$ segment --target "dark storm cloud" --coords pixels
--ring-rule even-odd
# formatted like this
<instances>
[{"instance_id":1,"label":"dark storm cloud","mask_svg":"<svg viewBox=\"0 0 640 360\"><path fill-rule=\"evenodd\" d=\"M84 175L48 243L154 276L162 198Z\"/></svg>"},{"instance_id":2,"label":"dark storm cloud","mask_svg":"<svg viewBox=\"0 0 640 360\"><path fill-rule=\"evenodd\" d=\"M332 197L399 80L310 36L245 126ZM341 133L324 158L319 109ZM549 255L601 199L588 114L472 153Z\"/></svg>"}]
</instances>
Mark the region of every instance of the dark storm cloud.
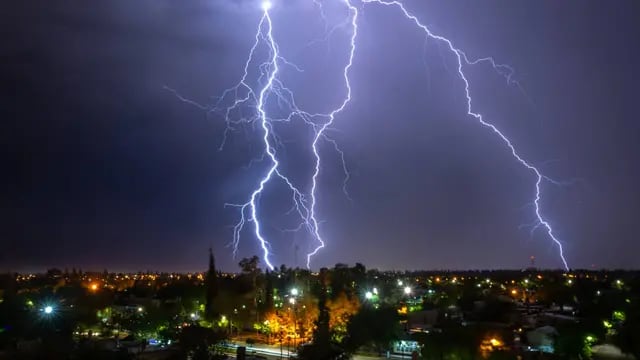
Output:
<instances>
[{"instance_id":1,"label":"dark storm cloud","mask_svg":"<svg viewBox=\"0 0 640 360\"><path fill-rule=\"evenodd\" d=\"M41 4L22 2L5 12L13 15L5 24L6 32L12 34L3 50L3 110L12 119L3 135L8 161L6 218L9 226L6 236L9 251L3 251L4 261L14 264L36 265L77 262L91 264L77 255L89 253L98 263L114 256L114 249L122 248L124 253L139 253L142 249L159 248L170 242L207 241L207 236L197 237L190 229L206 223L206 214L198 215L198 204L190 203L194 195L184 194L185 188L209 186L204 179L214 169L200 166L214 146L191 138L195 127L181 128L182 116L199 118L189 124L200 126L202 133L215 134L215 130L202 117L186 111L170 116L176 109L169 104L161 85L175 81L179 75L169 69L174 66L185 68L194 63L184 60L184 56L202 53L214 56L231 51L235 45L224 33L203 31L207 28L220 30L223 24L212 19L213 9L205 4L180 6L158 2L135 3L113 2L81 6L74 2ZM215 183L208 193L198 194L204 201L214 201ZM133 257L127 262L132 266L141 266L150 261ZM48 248L46 252L33 252L33 245Z\"/></svg>"},{"instance_id":2,"label":"dark storm cloud","mask_svg":"<svg viewBox=\"0 0 640 360\"><path fill-rule=\"evenodd\" d=\"M51 266L115 267L125 269L196 269L204 266L203 250L213 244L225 268L235 268L227 245L236 213L222 204L243 201L263 167L245 168L258 146L250 131L232 136L225 152L218 152L223 124L184 104L162 89L165 84L203 103L238 79L259 15L255 1L230 2L114 1L88 4L72 1L43 2L22 1L0 5L3 45L0 49L0 114L4 120L1 136L4 161L2 225L3 248L0 264L4 269ZM315 265L360 261L385 268L431 268L520 267L535 253L542 266L559 267L555 248L540 231L532 237L517 225L533 222L531 202L534 178L514 161L496 138L464 114L463 97L452 60L443 48L425 39L392 10L372 6L362 9L361 34L353 72L354 98L335 126L353 175L349 187L354 202L350 204L340 192L342 178L335 154L323 147L328 166L323 172L320 210L328 245ZM628 38L637 31L635 3L595 4L532 3L506 6L504 2L408 2L419 17L475 56L492 55L516 68L527 97L484 66L470 69L476 107L511 136L524 156L557 180L581 179L574 186L544 186L543 210L566 245L568 259L573 266L637 267L635 218L639 212L637 155L639 127L634 111L639 53ZM329 45L305 46L322 28L310 2L274 9L275 29L282 51L305 68L305 76L287 76L305 108L323 112L339 100L344 89L339 74L344 63L344 39L339 32ZM266 229L273 239L276 262L294 263L294 242L301 246L297 261L311 244L305 235L285 236L278 231L291 225L282 214L287 208L276 185L263 199ZM302 182L310 171L304 131L297 128L284 133L291 148L282 152L292 164L285 169ZM248 231L241 244L241 256L256 253L257 248Z\"/></svg>"}]
</instances>

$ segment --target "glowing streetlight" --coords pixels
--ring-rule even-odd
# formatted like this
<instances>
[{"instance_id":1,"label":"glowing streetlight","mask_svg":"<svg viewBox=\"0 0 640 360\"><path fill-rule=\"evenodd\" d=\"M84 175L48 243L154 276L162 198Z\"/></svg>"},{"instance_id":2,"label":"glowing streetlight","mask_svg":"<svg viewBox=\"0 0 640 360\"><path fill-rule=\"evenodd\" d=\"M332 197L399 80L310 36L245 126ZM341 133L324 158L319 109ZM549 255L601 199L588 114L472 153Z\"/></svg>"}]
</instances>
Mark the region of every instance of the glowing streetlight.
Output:
<instances>
[{"instance_id":1,"label":"glowing streetlight","mask_svg":"<svg viewBox=\"0 0 640 360\"><path fill-rule=\"evenodd\" d=\"M371 291L367 291L365 294L365 298L368 300L372 299L373 295L373 294Z\"/></svg>"},{"instance_id":2,"label":"glowing streetlight","mask_svg":"<svg viewBox=\"0 0 640 360\"><path fill-rule=\"evenodd\" d=\"M290 299L289 297L289 302L292 306L293 305L296 303L296 299L292 297Z\"/></svg>"},{"instance_id":3,"label":"glowing streetlight","mask_svg":"<svg viewBox=\"0 0 640 360\"><path fill-rule=\"evenodd\" d=\"M53 313L53 307L49 305L47 306L45 306L44 309L43 308L44 313L48 315Z\"/></svg>"},{"instance_id":4,"label":"glowing streetlight","mask_svg":"<svg viewBox=\"0 0 640 360\"><path fill-rule=\"evenodd\" d=\"M93 291L97 291L98 287L98 285L94 283L90 285L90 289Z\"/></svg>"},{"instance_id":5,"label":"glowing streetlight","mask_svg":"<svg viewBox=\"0 0 640 360\"><path fill-rule=\"evenodd\" d=\"M398 280L398 286L401 287L403 286L403 281L402 280Z\"/></svg>"},{"instance_id":6,"label":"glowing streetlight","mask_svg":"<svg viewBox=\"0 0 640 360\"><path fill-rule=\"evenodd\" d=\"M404 294L406 295L410 295L412 290L409 286L406 286L404 289Z\"/></svg>"},{"instance_id":7,"label":"glowing streetlight","mask_svg":"<svg viewBox=\"0 0 640 360\"><path fill-rule=\"evenodd\" d=\"M490 344L494 347L498 347L502 345L502 341L498 340L500 339L493 338L489 340Z\"/></svg>"},{"instance_id":8,"label":"glowing streetlight","mask_svg":"<svg viewBox=\"0 0 640 360\"><path fill-rule=\"evenodd\" d=\"M142 311L143 313L143 308L142 307L138 307L137 310L137 311L141 313Z\"/></svg>"},{"instance_id":9,"label":"glowing streetlight","mask_svg":"<svg viewBox=\"0 0 640 360\"><path fill-rule=\"evenodd\" d=\"M299 294L299 290L296 288L292 288L290 292L292 296L298 296Z\"/></svg>"},{"instance_id":10,"label":"glowing streetlight","mask_svg":"<svg viewBox=\"0 0 640 360\"><path fill-rule=\"evenodd\" d=\"M378 289L374 287L373 290L373 294L378 295Z\"/></svg>"}]
</instances>

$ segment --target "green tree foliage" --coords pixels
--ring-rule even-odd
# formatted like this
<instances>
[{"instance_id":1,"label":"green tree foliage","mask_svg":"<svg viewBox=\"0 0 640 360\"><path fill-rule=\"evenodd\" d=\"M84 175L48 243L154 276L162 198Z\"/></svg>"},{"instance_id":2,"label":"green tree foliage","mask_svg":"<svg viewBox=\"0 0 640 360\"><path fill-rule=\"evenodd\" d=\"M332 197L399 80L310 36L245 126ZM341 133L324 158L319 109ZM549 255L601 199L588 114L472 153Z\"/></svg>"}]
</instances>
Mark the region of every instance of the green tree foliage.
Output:
<instances>
[{"instance_id":1,"label":"green tree foliage","mask_svg":"<svg viewBox=\"0 0 640 360\"><path fill-rule=\"evenodd\" d=\"M622 325L618 330L617 334L614 338L614 343L619 346L623 353L629 354L633 355L636 359L640 359L640 310L637 305L632 307L626 317L626 319Z\"/></svg>"}]
</instances>

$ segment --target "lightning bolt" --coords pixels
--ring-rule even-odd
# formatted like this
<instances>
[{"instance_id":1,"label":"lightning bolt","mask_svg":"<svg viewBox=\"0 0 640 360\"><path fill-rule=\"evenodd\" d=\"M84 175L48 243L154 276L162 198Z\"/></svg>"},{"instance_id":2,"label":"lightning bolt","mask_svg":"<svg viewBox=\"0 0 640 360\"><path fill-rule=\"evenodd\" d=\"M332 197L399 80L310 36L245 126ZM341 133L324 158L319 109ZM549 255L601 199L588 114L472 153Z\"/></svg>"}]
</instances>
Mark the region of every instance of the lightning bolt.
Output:
<instances>
[{"instance_id":1,"label":"lightning bolt","mask_svg":"<svg viewBox=\"0 0 640 360\"><path fill-rule=\"evenodd\" d=\"M548 236L558 248L560 258L566 270L570 270L568 264L565 258L562 244L556 236L551 225L543 216L540 207L542 182L549 179L540 172L538 168L525 160L518 152L510 140L494 125L486 121L480 113L474 111L472 105L472 97L470 91L470 83L464 71L465 65L475 65L481 63L489 63L497 72L506 77L509 83L513 82L512 77L513 71L510 67L496 63L493 58L489 57L471 60L467 56L465 52L454 46L451 40L445 37L434 33L415 16L406 9L402 3L398 1L378 0L362 0L363 3L375 3L386 6L394 6L398 8L406 19L410 20L420 29L424 32L427 37L438 41L444 44L454 57L457 62L457 72L464 85L464 90L466 98L467 114L475 119L483 126L490 130L506 145L514 159L527 169L533 173L535 177L535 193L533 201L535 210L536 222L534 229L542 227Z\"/></svg>"},{"instance_id":2,"label":"lightning bolt","mask_svg":"<svg viewBox=\"0 0 640 360\"><path fill-rule=\"evenodd\" d=\"M263 252L263 260L270 269L274 268L270 260L270 244L263 233L258 211L259 200L268 184L275 179L279 179L287 185L291 193L292 208L287 214L296 213L301 223L291 231L306 230L318 244L307 254L306 265L310 267L311 260L325 245L318 218L318 180L321 174L322 164L320 145L323 140L331 144L340 157L344 174L343 191L350 200L346 187L350 176L345 161L344 155L337 142L326 134L334 124L337 116L345 110L352 98L352 88L349 76L354 63L357 45L359 9L349 0L338 0L345 5L349 15L342 23L329 28L322 0L312 0L318 9L325 28L326 37L310 42L328 41L331 35L340 28L349 27L350 34L347 60L342 70L345 95L335 108L323 113L310 113L299 108L293 93L278 76L285 65L299 72L304 71L282 56L273 35L273 24L270 14L272 3L266 0L262 4L263 13L256 30L255 39L245 63L243 76L238 83L221 94L213 106L206 106L182 96L176 91L167 87L179 100L207 111L207 114L218 114L225 120L226 126L220 146L221 151L224 147L229 133L244 124L258 124L262 134L263 154L257 159L252 159L249 165L267 160L270 165L245 203L224 205L239 208L240 220L234 225L232 246L236 255L242 231L247 223L252 222L254 226L254 233ZM518 82L513 77L514 72L511 67L498 63L491 57L471 59L448 38L434 33L414 15L408 11L401 2L394 0L359 0L364 5L374 4L397 8L404 17L425 33L425 40L432 39L442 43L457 62L457 74L464 86L467 114L493 133L507 148L515 160L535 176L535 193L532 203L535 209L535 221L532 231L542 228L558 249L560 258L565 268L569 270L561 242L556 236L551 225L544 217L541 210L541 188L544 181L558 183L547 177L535 166L523 158L509 139L495 126L473 109L469 81L465 73L465 67L484 63L488 64L511 85L515 85L526 95ZM281 170L276 148L284 147L273 128L274 124L290 122L299 118L314 131L311 146L314 160L309 193L305 195ZM259 73L254 85L250 80L250 73L260 47L267 46L268 59L256 65ZM275 99L278 110L286 109L277 117L270 116L266 106ZM248 108L250 115L245 115Z\"/></svg>"},{"instance_id":3,"label":"lightning bolt","mask_svg":"<svg viewBox=\"0 0 640 360\"><path fill-rule=\"evenodd\" d=\"M351 17L352 34L350 40L350 47L348 61L343 70L343 76L346 88L346 96L340 105L329 113L325 115L328 119L320 128L316 133L312 145L312 150L316 159L315 166L315 170L312 177L311 200L311 213L310 219L313 225L314 234L319 244L313 251L307 254L307 267L310 267L311 258L319 252L326 245L320 233L318 224L316 219L317 199L317 180L320 173L321 163L321 159L318 148L318 142L323 135L326 129L333 124L336 116L343 111L351 99L352 93L349 72L352 67L356 48L356 40L358 32L357 20L358 18L358 9L350 3L350 0L343 0L345 4L349 9ZM337 147L337 143L333 142L334 146L336 146L336 150L341 154L344 167L344 159L342 151ZM347 176L343 185L346 194L346 181L348 181L348 172L345 166L344 169Z\"/></svg>"},{"instance_id":4,"label":"lightning bolt","mask_svg":"<svg viewBox=\"0 0 640 360\"><path fill-rule=\"evenodd\" d=\"M266 40L268 44L271 57L269 61L262 64L263 73L267 73L267 80L259 92L257 99L257 108L260 124L264 133L263 138L266 153L271 163L271 165L265 176L260 180L259 185L252 193L249 201L241 205L235 205L240 207L241 218L234 228L234 254L239 243L240 234L246 221L245 216L246 209L249 208L249 220L254 222L255 235L258 240L263 251L263 258L267 266L273 270L274 267L269 260L269 244L263 236L257 214L257 201L265 186L277 171L280 163L276 157L275 152L270 142L270 124L268 123L265 108L265 101L267 96L267 92L273 87L275 77L279 70L278 63L278 50L273 39L273 28L271 18L269 15L270 4L263 6L264 13L259 24L255 42L245 66L245 72L243 77L239 84L232 90L236 91L238 87L246 87L248 90L247 96L243 98L235 100L232 106L227 109L225 118L229 119L230 111L239 105L255 96L253 89L247 85L246 80L248 72L248 67L261 38L265 36L262 30L266 21ZM223 94L223 98L227 94ZM286 178L282 176L287 182Z\"/></svg>"},{"instance_id":5,"label":"lightning bolt","mask_svg":"<svg viewBox=\"0 0 640 360\"><path fill-rule=\"evenodd\" d=\"M276 138L272 131L272 121L290 121L293 114L304 114L297 107L291 93L277 77L280 70L280 62L301 71L298 67L280 56L278 48L273 36L273 24L269 13L271 2L263 2L263 15L258 25L254 44L251 49L244 68L244 75L237 85L224 91L214 109L218 110L228 94L233 94L233 103L224 110L224 117L227 125L221 147L223 147L232 124L238 123L231 118L233 112L244 104L251 101L255 103L257 118L251 118L244 121L258 121L263 133L264 154L270 163L268 170L250 196L248 201L242 204L224 204L240 208L240 219L233 228L233 238L234 256L237 251L244 225L249 221L253 222L255 236L258 240L263 252L263 260L272 271L274 267L270 260L270 245L262 232L261 225L258 214L258 201L266 186L275 176L285 182L292 194L293 208L301 218L304 225L309 229L309 218L310 212L305 202L304 194L280 171L280 162L276 154L276 150L272 143ZM264 82L256 92L248 83L249 67L253 60L256 51L261 42L265 42L269 50L269 59L258 66L261 72L259 79ZM281 101L288 104L294 109L286 119L271 119L267 114L266 105L270 95L277 96L279 106ZM241 88L246 91L245 97L238 94Z\"/></svg>"},{"instance_id":6,"label":"lightning bolt","mask_svg":"<svg viewBox=\"0 0 640 360\"><path fill-rule=\"evenodd\" d=\"M247 202L240 204L227 203L226 206L239 208L240 220L234 225L232 244L235 256L239 246L241 234L249 221L254 224L254 234L262 248L264 262L270 269L274 268L270 260L270 244L264 236L258 212L258 202L267 185L275 178L282 180L288 187L291 192L293 205L289 213L296 212L301 221L297 228L284 231L297 231L305 229L321 244L313 251L313 255L325 245L319 231L320 222L316 217L317 180L321 167L318 146L321 139L331 143L340 156L344 173L343 191L348 198L346 187L349 177L343 153L336 142L325 133L332 124L336 114L343 110L350 99L351 90L347 75L348 70L351 66L355 47L355 32L352 38L349 61L344 71L348 91L345 99L339 107L327 113L310 113L300 109L296 103L293 92L285 86L278 76L282 65L290 66L299 72L304 71L280 55L278 46L273 35L273 23L269 11L273 5L268 1L262 3L263 13L257 28L254 41L244 66L243 76L236 85L224 91L213 106L208 107L180 95L176 90L167 87L179 100L207 111L210 114L220 114L227 125L224 132L220 150L224 148L229 134L238 125L246 123L259 124L262 134L262 140L264 151L260 158L251 160L249 165L267 159L270 164L268 169L250 195ZM300 119L314 130L312 146L315 162L309 201L305 195L280 169L280 162L276 150L277 145L283 147L273 129L273 124L279 122L289 122L295 119ZM250 70L259 48L264 43L268 49L269 58L257 66L260 72L256 87L250 84ZM278 109L287 108L287 115L276 118L269 116L267 109L267 103L270 97L276 97ZM254 108L253 115L247 117L241 114L244 107ZM353 12L354 24L357 11L347 0L343 0ZM308 255L307 267L312 255ZM329 32L335 32L336 27Z\"/></svg>"}]
</instances>

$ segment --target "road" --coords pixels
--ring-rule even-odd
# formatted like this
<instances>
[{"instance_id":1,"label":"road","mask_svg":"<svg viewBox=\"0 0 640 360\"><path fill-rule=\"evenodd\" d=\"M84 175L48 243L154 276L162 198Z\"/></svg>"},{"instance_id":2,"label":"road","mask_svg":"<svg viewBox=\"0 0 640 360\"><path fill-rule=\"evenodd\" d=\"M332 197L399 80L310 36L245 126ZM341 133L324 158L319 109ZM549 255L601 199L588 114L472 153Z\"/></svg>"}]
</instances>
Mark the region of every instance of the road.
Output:
<instances>
[{"instance_id":1,"label":"road","mask_svg":"<svg viewBox=\"0 0 640 360\"><path fill-rule=\"evenodd\" d=\"M262 344L255 344L251 345L241 344L230 344L227 346L235 355L235 349L239 346L245 346L247 355L257 354L258 355L265 356L269 359L288 359L290 354L291 357L295 357L296 353L292 349L288 354L287 347L282 347L282 354L279 346L274 346ZM386 359L386 357L380 357L360 355L356 354L352 359L355 360L377 360ZM396 359L411 359L411 355L405 355L391 354L389 358Z\"/></svg>"}]
</instances>

